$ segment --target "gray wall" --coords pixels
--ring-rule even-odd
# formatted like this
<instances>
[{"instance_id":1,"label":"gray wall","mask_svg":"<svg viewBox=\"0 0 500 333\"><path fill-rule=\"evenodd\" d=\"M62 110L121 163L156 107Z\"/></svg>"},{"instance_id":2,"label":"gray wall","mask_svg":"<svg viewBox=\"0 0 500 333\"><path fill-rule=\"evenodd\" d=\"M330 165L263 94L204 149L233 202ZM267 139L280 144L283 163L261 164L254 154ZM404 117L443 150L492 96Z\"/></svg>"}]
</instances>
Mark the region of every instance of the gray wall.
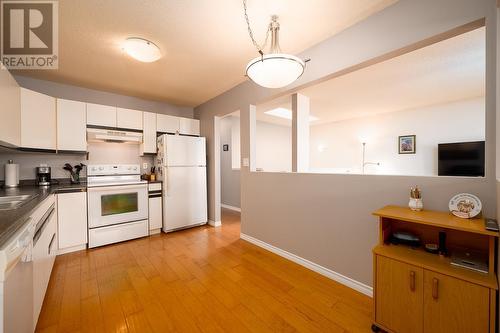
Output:
<instances>
[{"instance_id":1,"label":"gray wall","mask_svg":"<svg viewBox=\"0 0 500 333\"><path fill-rule=\"evenodd\" d=\"M226 117L221 119L220 128L220 151L221 161L220 165L221 175L221 204L223 204L240 208L240 170L232 170L232 161L231 156L233 147L231 141L231 128L232 122L231 117ZM223 144L229 144L229 151L223 151Z\"/></svg>"},{"instance_id":2,"label":"gray wall","mask_svg":"<svg viewBox=\"0 0 500 333\"><path fill-rule=\"evenodd\" d=\"M20 86L32 90L58 98L80 101L98 104L108 105L157 113L193 118L193 108L178 106L163 102L147 100L129 96L85 88L73 85L63 84L51 81L40 80L23 76L15 75L14 77Z\"/></svg>"},{"instance_id":3,"label":"gray wall","mask_svg":"<svg viewBox=\"0 0 500 333\"><path fill-rule=\"evenodd\" d=\"M300 54L300 58L311 58L304 76L290 87L279 90L263 89L250 82L246 82L195 108L195 117L201 119L202 134L208 138L209 170L209 216L217 221L218 211L216 205L220 194L217 190L218 166L213 144L217 139L215 135L217 127L216 117L241 110L241 153L243 158L250 154L249 105L258 103L342 70L476 20L486 17L487 30L486 89L486 124L487 158L486 175L484 179L445 177L407 177L391 176L255 173L243 166L241 170L241 188L242 232L365 284L372 285L372 257L371 250L377 241L376 220L370 213L377 208L387 204L407 205L408 187L417 184L423 189L426 208L446 211L450 197L459 192L470 192L479 196L483 202L485 216L496 216L495 153L495 133L496 103L495 91L496 33L496 0L419 0L401 0L392 6Z\"/></svg>"}]
</instances>

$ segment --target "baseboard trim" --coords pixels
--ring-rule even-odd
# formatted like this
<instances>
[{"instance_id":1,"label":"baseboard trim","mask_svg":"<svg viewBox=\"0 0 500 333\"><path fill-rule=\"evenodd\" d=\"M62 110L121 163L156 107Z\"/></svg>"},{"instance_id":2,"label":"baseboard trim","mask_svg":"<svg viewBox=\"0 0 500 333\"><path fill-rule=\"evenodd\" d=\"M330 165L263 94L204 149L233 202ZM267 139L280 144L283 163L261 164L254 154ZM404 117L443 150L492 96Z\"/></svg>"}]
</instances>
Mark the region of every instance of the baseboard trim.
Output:
<instances>
[{"instance_id":1,"label":"baseboard trim","mask_svg":"<svg viewBox=\"0 0 500 333\"><path fill-rule=\"evenodd\" d=\"M336 272L303 258L274 246L243 233L240 233L240 238L267 250L296 263L320 274L370 297L373 297L373 288L360 282Z\"/></svg>"},{"instance_id":2,"label":"baseboard trim","mask_svg":"<svg viewBox=\"0 0 500 333\"><path fill-rule=\"evenodd\" d=\"M241 208L229 205L223 204L221 204L221 207L224 208L235 211L240 212L241 212Z\"/></svg>"},{"instance_id":3,"label":"baseboard trim","mask_svg":"<svg viewBox=\"0 0 500 333\"><path fill-rule=\"evenodd\" d=\"M208 220L208 224L213 227L220 227L222 223L220 222L222 221L218 221Z\"/></svg>"},{"instance_id":4,"label":"baseboard trim","mask_svg":"<svg viewBox=\"0 0 500 333\"><path fill-rule=\"evenodd\" d=\"M82 244L84 245L79 245L62 249L60 249L57 251L57 255L61 255L73 252L84 250L87 248L87 244Z\"/></svg>"}]
</instances>

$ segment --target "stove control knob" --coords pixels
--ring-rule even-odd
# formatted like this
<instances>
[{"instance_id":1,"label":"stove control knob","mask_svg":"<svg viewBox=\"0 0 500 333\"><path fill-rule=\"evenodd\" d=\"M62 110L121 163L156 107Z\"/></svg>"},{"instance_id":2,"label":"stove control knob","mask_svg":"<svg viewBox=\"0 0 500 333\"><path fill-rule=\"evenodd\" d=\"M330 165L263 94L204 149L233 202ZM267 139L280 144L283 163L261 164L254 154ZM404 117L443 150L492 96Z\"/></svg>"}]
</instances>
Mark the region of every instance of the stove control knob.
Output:
<instances>
[{"instance_id":1,"label":"stove control knob","mask_svg":"<svg viewBox=\"0 0 500 333\"><path fill-rule=\"evenodd\" d=\"M92 171L96 171L98 169L96 167L92 167L91 169Z\"/></svg>"},{"instance_id":2,"label":"stove control knob","mask_svg":"<svg viewBox=\"0 0 500 333\"><path fill-rule=\"evenodd\" d=\"M100 166L102 167L99 167L100 172L101 171L104 170L104 167Z\"/></svg>"}]
</instances>

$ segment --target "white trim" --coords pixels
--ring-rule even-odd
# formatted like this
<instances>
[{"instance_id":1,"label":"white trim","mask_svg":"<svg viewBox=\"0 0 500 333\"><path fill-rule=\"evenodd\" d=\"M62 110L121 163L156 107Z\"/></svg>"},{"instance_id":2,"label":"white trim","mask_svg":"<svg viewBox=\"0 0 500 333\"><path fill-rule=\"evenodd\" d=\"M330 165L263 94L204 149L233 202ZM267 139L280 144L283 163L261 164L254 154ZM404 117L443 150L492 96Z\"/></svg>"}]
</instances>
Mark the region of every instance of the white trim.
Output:
<instances>
[{"instance_id":1,"label":"white trim","mask_svg":"<svg viewBox=\"0 0 500 333\"><path fill-rule=\"evenodd\" d=\"M79 245L62 249L58 249L57 255L61 255L73 252L84 250L87 248L87 244L82 244L84 245Z\"/></svg>"},{"instance_id":2,"label":"white trim","mask_svg":"<svg viewBox=\"0 0 500 333\"><path fill-rule=\"evenodd\" d=\"M208 220L208 224L213 227L220 227L222 223L220 222L222 221L216 221Z\"/></svg>"},{"instance_id":3,"label":"white trim","mask_svg":"<svg viewBox=\"0 0 500 333\"><path fill-rule=\"evenodd\" d=\"M265 249L287 259L318 273L335 281L355 290L368 296L373 298L373 288L360 282L336 272L294 254L281 249L250 236L242 233L240 233L240 238Z\"/></svg>"},{"instance_id":4,"label":"white trim","mask_svg":"<svg viewBox=\"0 0 500 333\"><path fill-rule=\"evenodd\" d=\"M221 204L221 207L224 208L235 211L240 212L241 212L241 208L229 205L223 204Z\"/></svg>"}]
</instances>

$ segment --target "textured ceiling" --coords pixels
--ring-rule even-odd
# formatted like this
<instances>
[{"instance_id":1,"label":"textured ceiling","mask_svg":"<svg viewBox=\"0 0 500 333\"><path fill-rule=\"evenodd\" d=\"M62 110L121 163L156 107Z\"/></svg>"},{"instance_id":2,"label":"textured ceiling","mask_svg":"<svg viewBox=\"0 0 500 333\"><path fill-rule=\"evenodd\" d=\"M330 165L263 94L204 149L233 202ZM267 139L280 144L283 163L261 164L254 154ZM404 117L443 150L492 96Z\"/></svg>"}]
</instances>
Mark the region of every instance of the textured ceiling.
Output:
<instances>
[{"instance_id":1,"label":"textured ceiling","mask_svg":"<svg viewBox=\"0 0 500 333\"><path fill-rule=\"evenodd\" d=\"M257 55L249 38L243 15L242 2L238 0L198 0L194 1L166 0L59 0L59 70L18 71L14 74L23 75L86 87L189 106L196 106L244 81L244 70L248 61ZM271 14L279 14L281 23L281 46L284 52L298 53L395 2L390 0L248 0L249 15L258 40L262 42ZM151 40L161 48L164 58L154 63L141 63L131 59L123 53L120 46L122 41L131 36L141 37Z\"/></svg>"},{"instance_id":2,"label":"textured ceiling","mask_svg":"<svg viewBox=\"0 0 500 333\"><path fill-rule=\"evenodd\" d=\"M310 97L311 113L320 119L311 124L318 124L388 112L404 110L478 97L485 95L485 29L481 28L392 59L304 89L300 93ZM257 106L257 119L289 126L289 121L266 115L262 112L278 107L291 108L291 97L287 96Z\"/></svg>"}]
</instances>

